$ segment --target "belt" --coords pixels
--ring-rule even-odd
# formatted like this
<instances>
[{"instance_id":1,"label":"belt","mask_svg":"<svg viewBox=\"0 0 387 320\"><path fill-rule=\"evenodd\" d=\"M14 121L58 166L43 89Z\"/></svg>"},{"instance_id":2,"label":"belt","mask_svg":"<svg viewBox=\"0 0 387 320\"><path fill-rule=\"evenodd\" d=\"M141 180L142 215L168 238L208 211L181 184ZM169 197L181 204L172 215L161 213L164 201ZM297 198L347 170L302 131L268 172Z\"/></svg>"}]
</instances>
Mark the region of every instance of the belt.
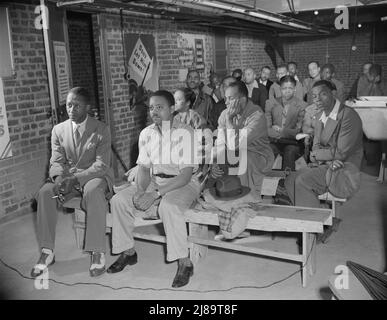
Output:
<instances>
[{"instance_id":1,"label":"belt","mask_svg":"<svg viewBox=\"0 0 387 320\"><path fill-rule=\"evenodd\" d=\"M158 173L153 175L161 178L172 178L177 176L175 175L171 175L162 173Z\"/></svg>"}]
</instances>

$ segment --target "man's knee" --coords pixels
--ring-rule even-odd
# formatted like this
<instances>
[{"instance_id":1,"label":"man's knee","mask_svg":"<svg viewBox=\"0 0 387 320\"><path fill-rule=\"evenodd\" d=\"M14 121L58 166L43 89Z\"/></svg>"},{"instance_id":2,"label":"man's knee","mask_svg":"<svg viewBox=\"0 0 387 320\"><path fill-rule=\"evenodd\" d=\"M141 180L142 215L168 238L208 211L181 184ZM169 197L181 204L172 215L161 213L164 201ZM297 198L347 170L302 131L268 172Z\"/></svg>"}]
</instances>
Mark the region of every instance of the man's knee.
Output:
<instances>
[{"instance_id":1,"label":"man's knee","mask_svg":"<svg viewBox=\"0 0 387 320\"><path fill-rule=\"evenodd\" d=\"M85 184L83 190L83 199L88 199L97 197L100 198L100 197L105 198L106 184L102 183L97 183L100 181L92 181L95 179L92 179Z\"/></svg>"},{"instance_id":2,"label":"man's knee","mask_svg":"<svg viewBox=\"0 0 387 320\"><path fill-rule=\"evenodd\" d=\"M41 198L45 196L52 196L54 193L55 184L53 183L45 183L40 189L38 193L38 198Z\"/></svg>"}]
</instances>

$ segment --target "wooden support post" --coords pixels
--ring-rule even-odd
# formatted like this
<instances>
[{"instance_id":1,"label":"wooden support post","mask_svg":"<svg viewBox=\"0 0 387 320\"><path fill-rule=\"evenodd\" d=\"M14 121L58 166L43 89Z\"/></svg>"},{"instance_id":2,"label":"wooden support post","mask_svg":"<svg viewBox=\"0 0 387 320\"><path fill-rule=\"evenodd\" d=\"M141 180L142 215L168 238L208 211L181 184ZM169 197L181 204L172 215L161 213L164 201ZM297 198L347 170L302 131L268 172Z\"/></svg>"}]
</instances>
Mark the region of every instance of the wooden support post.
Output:
<instances>
[{"instance_id":1,"label":"wooden support post","mask_svg":"<svg viewBox=\"0 0 387 320\"><path fill-rule=\"evenodd\" d=\"M193 263L193 264L197 264L202 257L203 259L206 255L208 250L208 246L196 244L194 243L190 243L190 258ZM196 237L207 240L208 238L208 226L206 225L191 223L189 223L189 236Z\"/></svg>"},{"instance_id":2,"label":"wooden support post","mask_svg":"<svg viewBox=\"0 0 387 320\"><path fill-rule=\"evenodd\" d=\"M308 263L307 264L309 268L309 273L311 276L315 274L316 272L316 267L317 263L316 258L317 260L316 253L316 234L314 233L308 233L309 239L309 246L308 250L307 255L309 255Z\"/></svg>"},{"instance_id":3,"label":"wooden support post","mask_svg":"<svg viewBox=\"0 0 387 320\"><path fill-rule=\"evenodd\" d=\"M308 269L307 262L308 249L309 245L308 246L309 240L308 233L304 232L302 234L302 286L305 287L307 286Z\"/></svg>"}]
</instances>

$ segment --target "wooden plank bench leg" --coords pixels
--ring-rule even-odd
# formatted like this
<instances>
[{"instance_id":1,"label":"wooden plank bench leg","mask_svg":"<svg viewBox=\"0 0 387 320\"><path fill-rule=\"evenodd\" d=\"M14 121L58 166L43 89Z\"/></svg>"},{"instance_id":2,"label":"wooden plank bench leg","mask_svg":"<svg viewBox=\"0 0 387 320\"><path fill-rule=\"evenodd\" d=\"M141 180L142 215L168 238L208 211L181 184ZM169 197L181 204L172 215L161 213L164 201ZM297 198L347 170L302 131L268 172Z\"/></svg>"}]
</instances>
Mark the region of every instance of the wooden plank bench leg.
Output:
<instances>
[{"instance_id":1,"label":"wooden plank bench leg","mask_svg":"<svg viewBox=\"0 0 387 320\"><path fill-rule=\"evenodd\" d=\"M309 255L308 265L309 267L309 273L311 276L315 274L316 272L317 261L316 252L316 234L314 233L308 233L309 239L309 246L307 254Z\"/></svg>"},{"instance_id":2,"label":"wooden plank bench leg","mask_svg":"<svg viewBox=\"0 0 387 320\"><path fill-rule=\"evenodd\" d=\"M204 258L206 255L208 250L208 246L196 244L194 243L190 243L190 258L194 265L198 263L200 259ZM189 223L189 235L194 237L198 237L202 239L208 239L208 226L206 225L191 223Z\"/></svg>"},{"instance_id":3,"label":"wooden plank bench leg","mask_svg":"<svg viewBox=\"0 0 387 320\"><path fill-rule=\"evenodd\" d=\"M308 233L304 232L302 234L302 286L305 287L307 286L308 280L308 268L307 261L309 242L309 237Z\"/></svg>"}]
</instances>

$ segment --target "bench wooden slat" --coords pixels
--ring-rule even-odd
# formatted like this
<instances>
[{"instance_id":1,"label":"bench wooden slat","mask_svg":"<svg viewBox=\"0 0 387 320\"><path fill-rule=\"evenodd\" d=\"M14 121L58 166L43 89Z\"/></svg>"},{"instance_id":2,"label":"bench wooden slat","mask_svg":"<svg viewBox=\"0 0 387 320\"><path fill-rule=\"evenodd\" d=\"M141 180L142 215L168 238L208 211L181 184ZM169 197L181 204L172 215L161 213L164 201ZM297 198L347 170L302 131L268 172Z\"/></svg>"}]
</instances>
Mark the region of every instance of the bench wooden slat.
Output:
<instances>
[{"instance_id":1,"label":"bench wooden slat","mask_svg":"<svg viewBox=\"0 0 387 320\"><path fill-rule=\"evenodd\" d=\"M299 254L293 254L280 252L258 248L246 246L230 243L223 241L218 241L206 239L198 238L200 237L189 236L188 239L191 242L198 244L232 250L240 252L250 253L265 256L273 257L282 259L295 261L302 262L303 260L303 256Z\"/></svg>"}]
</instances>

